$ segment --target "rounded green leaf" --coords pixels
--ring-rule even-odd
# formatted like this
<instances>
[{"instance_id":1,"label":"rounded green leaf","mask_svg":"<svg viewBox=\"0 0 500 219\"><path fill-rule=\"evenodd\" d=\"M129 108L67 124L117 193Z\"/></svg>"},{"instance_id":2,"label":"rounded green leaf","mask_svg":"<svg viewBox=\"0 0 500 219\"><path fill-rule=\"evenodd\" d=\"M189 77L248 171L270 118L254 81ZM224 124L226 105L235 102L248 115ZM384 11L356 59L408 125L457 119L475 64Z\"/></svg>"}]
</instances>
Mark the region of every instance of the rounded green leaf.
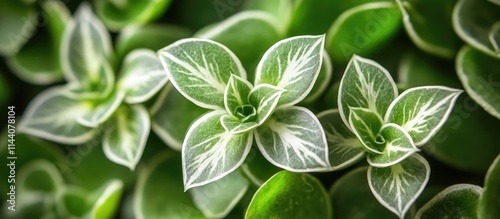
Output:
<instances>
[{"instance_id":1,"label":"rounded green leaf","mask_svg":"<svg viewBox=\"0 0 500 219\"><path fill-rule=\"evenodd\" d=\"M257 128L255 132L256 142L260 151L268 161L281 168L296 172L308 172L322 170L330 167L328 155L328 146L325 134L320 123L314 114L306 108L294 106L280 109L275 111L271 117L263 124Z\"/></svg>"},{"instance_id":2,"label":"rounded green leaf","mask_svg":"<svg viewBox=\"0 0 500 219\"><path fill-rule=\"evenodd\" d=\"M495 160L491 165L486 175L484 186L484 190L479 198L477 209L477 215L481 218L489 219L500 218L500 186L499 188L500 182L500 153Z\"/></svg>"},{"instance_id":3,"label":"rounded green leaf","mask_svg":"<svg viewBox=\"0 0 500 219\"><path fill-rule=\"evenodd\" d=\"M36 29L37 23L37 18L35 8L24 4L22 2L13 0L5 0L0 3L0 26L3 28L0 28L0 55L5 56L10 56L16 54L19 50L30 38Z\"/></svg>"},{"instance_id":4,"label":"rounded green leaf","mask_svg":"<svg viewBox=\"0 0 500 219\"><path fill-rule=\"evenodd\" d=\"M456 64L457 73L467 93L484 109L492 115L500 119L500 72L493 69L500 69L500 59L496 59L482 53L470 47L463 47L460 51L457 57Z\"/></svg>"},{"instance_id":5,"label":"rounded green leaf","mask_svg":"<svg viewBox=\"0 0 500 219\"><path fill-rule=\"evenodd\" d=\"M180 150L190 124L197 118L206 112L207 110L195 105L178 92L171 83L167 83L167 84L155 102L151 109L152 129L166 144L176 150Z\"/></svg>"},{"instance_id":6,"label":"rounded green leaf","mask_svg":"<svg viewBox=\"0 0 500 219\"><path fill-rule=\"evenodd\" d=\"M362 143L358 140L357 136L352 133L347 126L343 123L339 113L337 109L320 112L317 116L325 132L328 144L329 150L329 159L331 166L331 170L339 170L347 167L355 163L364 157L365 153Z\"/></svg>"},{"instance_id":7,"label":"rounded green leaf","mask_svg":"<svg viewBox=\"0 0 500 219\"><path fill-rule=\"evenodd\" d=\"M145 168L141 170L138 181L135 188L134 199L134 217L139 219L154 218L184 219L185 218L205 218L202 213L195 205L189 193L184 192L182 180L181 159L174 154L165 152L156 156Z\"/></svg>"},{"instance_id":8,"label":"rounded green leaf","mask_svg":"<svg viewBox=\"0 0 500 219\"><path fill-rule=\"evenodd\" d=\"M171 82L181 94L198 106L210 109L224 109L224 93L231 74L246 78L246 73L237 57L228 48L221 44L214 41L201 39L192 38L180 40L160 50L158 54Z\"/></svg>"},{"instance_id":9,"label":"rounded green leaf","mask_svg":"<svg viewBox=\"0 0 500 219\"><path fill-rule=\"evenodd\" d=\"M285 91L280 98L278 106L291 106L303 100L310 92L320 72L322 60L324 41L324 35L318 36L298 36L285 39L278 42L268 49L257 66L256 75L254 85L265 84L270 84L284 89Z\"/></svg>"},{"instance_id":10,"label":"rounded green leaf","mask_svg":"<svg viewBox=\"0 0 500 219\"><path fill-rule=\"evenodd\" d=\"M419 209L415 217L417 219L423 219L446 218L452 215L455 218L477 218L476 209L477 204L479 197L484 190L480 187L475 185L465 184L457 184L447 188L438 194L427 203Z\"/></svg>"},{"instance_id":11,"label":"rounded green leaf","mask_svg":"<svg viewBox=\"0 0 500 219\"><path fill-rule=\"evenodd\" d=\"M334 63L347 63L353 54L362 56L366 56L371 54L384 45L392 38L396 36L400 29L401 25L401 15L395 3L386 1L368 3L353 7L345 11L334 21L327 34L326 45L327 52L329 52Z\"/></svg>"},{"instance_id":12,"label":"rounded green leaf","mask_svg":"<svg viewBox=\"0 0 500 219\"><path fill-rule=\"evenodd\" d=\"M453 12L453 26L459 37L471 46L485 53L498 58L500 57L500 13L498 13L500 6L488 0L459 0L455 5Z\"/></svg>"},{"instance_id":13,"label":"rounded green leaf","mask_svg":"<svg viewBox=\"0 0 500 219\"><path fill-rule=\"evenodd\" d=\"M141 105L133 105L129 107L124 106L118 110L113 121L113 125L105 130L103 141L104 152L109 159L114 162L125 166L133 170L139 161L144 149L150 130L150 119L147 110Z\"/></svg>"},{"instance_id":14,"label":"rounded green leaf","mask_svg":"<svg viewBox=\"0 0 500 219\"><path fill-rule=\"evenodd\" d=\"M253 137L252 132L235 135L225 130L220 123L220 116L227 115L225 111L219 110L207 113L193 123L190 127L186 135L182 148L182 156L183 172L185 191L190 188L204 185L217 180L227 175L238 168L243 162L251 148Z\"/></svg>"},{"instance_id":15,"label":"rounded green leaf","mask_svg":"<svg viewBox=\"0 0 500 219\"><path fill-rule=\"evenodd\" d=\"M245 218L249 219L258 218L331 218L332 212L329 197L323 186L319 180L310 175L301 173L294 173L286 171L281 171L273 176L260 187L255 194L246 212Z\"/></svg>"},{"instance_id":16,"label":"rounded green leaf","mask_svg":"<svg viewBox=\"0 0 500 219\"><path fill-rule=\"evenodd\" d=\"M403 15L403 20L406 31L408 35L415 45L426 52L445 58L453 58L459 47L462 43L455 33L451 24L452 11L456 0L443 0L439 1L427 0L420 1L410 0L396 0Z\"/></svg>"},{"instance_id":17,"label":"rounded green leaf","mask_svg":"<svg viewBox=\"0 0 500 219\"><path fill-rule=\"evenodd\" d=\"M171 2L171 0L144 0L140 1L128 0L98 0L94 1L96 12L106 25L106 26L112 30L118 30L128 25L134 25L146 23L154 19L162 14Z\"/></svg>"}]
</instances>

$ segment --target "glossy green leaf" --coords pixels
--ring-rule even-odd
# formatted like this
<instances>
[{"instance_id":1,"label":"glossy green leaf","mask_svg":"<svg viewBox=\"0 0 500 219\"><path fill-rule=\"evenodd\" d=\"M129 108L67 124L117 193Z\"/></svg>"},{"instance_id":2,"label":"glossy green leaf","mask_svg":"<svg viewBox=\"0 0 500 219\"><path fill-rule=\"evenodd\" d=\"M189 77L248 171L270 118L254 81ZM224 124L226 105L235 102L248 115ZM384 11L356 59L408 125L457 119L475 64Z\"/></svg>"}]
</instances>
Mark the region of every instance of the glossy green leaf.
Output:
<instances>
[{"instance_id":1,"label":"glossy green leaf","mask_svg":"<svg viewBox=\"0 0 500 219\"><path fill-rule=\"evenodd\" d=\"M324 39L324 35L318 36L298 36L285 39L278 42L268 49L257 66L256 74L255 85L264 84L270 84L285 89L279 101L279 106L291 106L303 100L310 92L319 74L322 62Z\"/></svg>"},{"instance_id":2,"label":"glossy green leaf","mask_svg":"<svg viewBox=\"0 0 500 219\"><path fill-rule=\"evenodd\" d=\"M249 151L252 144L253 136L251 132L243 134L235 135L225 130L220 123L220 119L222 115L226 115L225 111L219 110L207 113L193 123L187 133L182 148L184 185L186 191L190 188L204 185L217 180L229 174L242 164Z\"/></svg>"},{"instance_id":3,"label":"glossy green leaf","mask_svg":"<svg viewBox=\"0 0 500 219\"><path fill-rule=\"evenodd\" d=\"M379 203L372 193L368 185L367 176L367 166L354 169L343 175L338 179L335 182L329 191L332 205L333 214L333 218L356 218L360 219L365 218L399 218Z\"/></svg>"},{"instance_id":4,"label":"glossy green leaf","mask_svg":"<svg viewBox=\"0 0 500 219\"><path fill-rule=\"evenodd\" d=\"M125 166L133 170L139 161L144 149L150 130L150 119L147 110L141 105L133 105L129 107L124 107L118 110L113 121L115 123L110 128L106 129L103 139L104 152L109 159L114 162Z\"/></svg>"},{"instance_id":5,"label":"glossy green leaf","mask_svg":"<svg viewBox=\"0 0 500 219\"><path fill-rule=\"evenodd\" d=\"M403 218L406 213L425 187L429 179L430 171L430 167L426 160L418 154L414 154L406 159L394 165L383 168L379 168L370 166L368 169L368 183L375 197L382 205L401 218Z\"/></svg>"},{"instance_id":6,"label":"glossy green leaf","mask_svg":"<svg viewBox=\"0 0 500 219\"><path fill-rule=\"evenodd\" d=\"M456 218L477 218L476 210L477 202L483 190L481 187L475 185L465 184L457 184L447 188L438 194L427 203L423 207L419 209L415 217L416 219L435 218L443 218L448 217L451 215Z\"/></svg>"},{"instance_id":7,"label":"glossy green leaf","mask_svg":"<svg viewBox=\"0 0 500 219\"><path fill-rule=\"evenodd\" d=\"M384 149L383 154L372 154L368 155L368 162L371 166L378 167L387 167L396 164L405 159L411 155L419 150L414 144L412 139L410 135L403 128L396 124L390 123L384 125L380 130L380 135L383 139Z\"/></svg>"},{"instance_id":8,"label":"glossy green leaf","mask_svg":"<svg viewBox=\"0 0 500 219\"><path fill-rule=\"evenodd\" d=\"M2 1L0 4L0 26L2 27L0 30L0 55L5 56L10 56L16 54L23 45L29 40L36 28L37 22L37 18L35 9L33 7L25 5L18 1Z\"/></svg>"},{"instance_id":9,"label":"glossy green leaf","mask_svg":"<svg viewBox=\"0 0 500 219\"><path fill-rule=\"evenodd\" d=\"M113 92L110 96L103 100L97 102L92 109L88 112L80 116L76 117L76 121L82 125L93 128L97 127L108 119L118 108L124 99L125 93L121 92Z\"/></svg>"},{"instance_id":10,"label":"glossy green leaf","mask_svg":"<svg viewBox=\"0 0 500 219\"><path fill-rule=\"evenodd\" d=\"M350 113L350 108L357 107L368 109L375 113L380 117L383 118L387 109L393 100L397 97L398 93L396 85L388 71L379 64L371 60L354 55L351 59L341 80L338 97L338 104L341 117L345 124L349 124L348 120Z\"/></svg>"},{"instance_id":11,"label":"glossy green leaf","mask_svg":"<svg viewBox=\"0 0 500 219\"><path fill-rule=\"evenodd\" d=\"M249 186L248 180L243 177L239 171L235 171L221 179L203 186L197 187L190 190L192 196L195 204L203 213L207 218L223 218L231 211L244 195Z\"/></svg>"},{"instance_id":12,"label":"glossy green leaf","mask_svg":"<svg viewBox=\"0 0 500 219\"><path fill-rule=\"evenodd\" d=\"M245 161L242 165L240 169L251 182L259 187L276 173L282 170L282 169L270 163L262 154L257 148L256 144L254 141L252 148L249 153Z\"/></svg>"},{"instance_id":13,"label":"glossy green leaf","mask_svg":"<svg viewBox=\"0 0 500 219\"><path fill-rule=\"evenodd\" d=\"M331 170L339 170L350 166L363 158L365 154L362 143L358 139L356 135L351 132L347 126L343 122L337 109L320 112L317 116L325 132L329 149L329 159L331 166Z\"/></svg>"},{"instance_id":14,"label":"glossy green leaf","mask_svg":"<svg viewBox=\"0 0 500 219\"><path fill-rule=\"evenodd\" d=\"M91 202L92 206L89 214L87 215L91 218L113 218L119 207L124 186L120 180L112 180L105 185L100 189L95 191L94 194L97 198L96 200Z\"/></svg>"},{"instance_id":15,"label":"glossy green leaf","mask_svg":"<svg viewBox=\"0 0 500 219\"><path fill-rule=\"evenodd\" d=\"M276 110L267 122L257 128L255 134L257 144L260 151L268 161L281 168L292 171L299 172L305 172L325 169L330 167L328 156L328 146L325 134L320 123L314 114L307 109L300 107L289 107Z\"/></svg>"},{"instance_id":16,"label":"glossy green leaf","mask_svg":"<svg viewBox=\"0 0 500 219\"><path fill-rule=\"evenodd\" d=\"M457 73L466 91L470 96L472 98L489 113L500 120L500 73L492 69L500 69L500 62L499 60L486 55L470 47L463 47L457 56L456 65Z\"/></svg>"},{"instance_id":17,"label":"glossy green leaf","mask_svg":"<svg viewBox=\"0 0 500 219\"><path fill-rule=\"evenodd\" d=\"M251 122L243 122L238 119L238 118L228 115L224 115L220 117L220 122L224 129L228 132L232 134L238 134L245 133L250 131L259 125L258 123L250 121Z\"/></svg>"},{"instance_id":18,"label":"glossy green leaf","mask_svg":"<svg viewBox=\"0 0 500 219\"><path fill-rule=\"evenodd\" d=\"M253 88L250 93L248 98L250 103L256 108L257 118L256 118L259 125L263 124L271 115L274 111L279 102L280 99L285 90L268 84L260 84Z\"/></svg>"},{"instance_id":19,"label":"glossy green leaf","mask_svg":"<svg viewBox=\"0 0 500 219\"><path fill-rule=\"evenodd\" d=\"M86 86L98 84L103 77L100 75L102 71L103 65L109 65L113 53L109 34L104 26L92 12L90 6L86 3L82 3L74 16L68 23L63 36L61 48L61 63L63 71L67 80L71 82L75 82ZM112 77L107 74L114 74L110 71L103 71L106 75L104 78Z\"/></svg>"},{"instance_id":20,"label":"glossy green leaf","mask_svg":"<svg viewBox=\"0 0 500 219\"><path fill-rule=\"evenodd\" d=\"M196 37L214 40L228 47L240 59L248 74L247 79L250 81L254 81L255 75L254 73L260 59L265 52L270 47L276 42L284 37L280 31L281 27L273 16L267 13L259 11L243 11L223 20L206 31L202 30L195 34ZM224 2L216 2L220 4Z\"/></svg>"},{"instance_id":21,"label":"glossy green leaf","mask_svg":"<svg viewBox=\"0 0 500 219\"><path fill-rule=\"evenodd\" d=\"M94 1L96 12L106 25L106 26L112 30L118 30L128 25L132 25L143 24L148 22L160 16L170 4L172 0L150 0L144 1L122 0L98 0Z\"/></svg>"},{"instance_id":22,"label":"glossy green leaf","mask_svg":"<svg viewBox=\"0 0 500 219\"><path fill-rule=\"evenodd\" d=\"M415 45L426 52L445 58L453 58L459 47L462 43L455 33L452 26L451 21L453 7L455 4L456 0L445 0L437 2L430 0L425 1L407 0L397 0L396 3L398 4L403 16L403 22L408 35Z\"/></svg>"},{"instance_id":23,"label":"glossy green leaf","mask_svg":"<svg viewBox=\"0 0 500 219\"><path fill-rule=\"evenodd\" d=\"M480 218L491 219L500 217L500 202L497 200L500 200L500 187L497 185L500 185L500 153L495 160L491 165L486 175L484 186L484 190L479 198L477 208L477 214Z\"/></svg>"},{"instance_id":24,"label":"glossy green leaf","mask_svg":"<svg viewBox=\"0 0 500 219\"><path fill-rule=\"evenodd\" d=\"M459 37L471 46L485 53L498 58L500 57L500 39L499 35L500 31L500 13L498 13L500 6L487 0L459 0L455 5L453 12L453 17L452 19L454 28Z\"/></svg>"},{"instance_id":25,"label":"glossy green leaf","mask_svg":"<svg viewBox=\"0 0 500 219\"><path fill-rule=\"evenodd\" d=\"M309 93L303 101L302 99L302 103L312 103L316 100L325 92L329 85L332 78L333 72L333 65L332 65L330 57L326 51L325 49L323 52L323 59L320 71L317 79L313 87Z\"/></svg>"},{"instance_id":26,"label":"glossy green leaf","mask_svg":"<svg viewBox=\"0 0 500 219\"><path fill-rule=\"evenodd\" d=\"M95 130L81 125L74 119L77 117L85 114L92 110L90 106L78 100L73 99L68 96L65 87L54 87L44 91L34 98L27 107L27 109L18 127L19 131L28 134L49 140L65 144L81 144L91 139L95 135Z\"/></svg>"},{"instance_id":27,"label":"glossy green leaf","mask_svg":"<svg viewBox=\"0 0 500 219\"><path fill-rule=\"evenodd\" d=\"M134 217L139 219L152 218L167 218L171 219L198 218L205 218L202 213L195 205L190 195L183 191L181 159L174 154L164 152L156 156L145 168L141 170L138 181L135 188L134 199Z\"/></svg>"},{"instance_id":28,"label":"glossy green leaf","mask_svg":"<svg viewBox=\"0 0 500 219\"><path fill-rule=\"evenodd\" d=\"M126 56L119 76L118 77L118 88L126 93L125 102L132 104L140 103L146 101L159 91L165 84L168 80L167 74L163 68L159 60L153 51L144 49L139 49L133 51Z\"/></svg>"},{"instance_id":29,"label":"glossy green leaf","mask_svg":"<svg viewBox=\"0 0 500 219\"><path fill-rule=\"evenodd\" d=\"M332 218L332 212L328 195L320 181L314 177L310 175L302 173L294 173L286 171L281 171L272 177L257 190L246 212L245 218L249 219L258 218Z\"/></svg>"},{"instance_id":30,"label":"glossy green leaf","mask_svg":"<svg viewBox=\"0 0 500 219\"><path fill-rule=\"evenodd\" d=\"M347 63L354 54L362 56L366 56L372 54L386 44L392 38L396 36L400 29L401 25L401 15L395 2L385 1L367 3L353 7L345 11L336 19L328 30L326 42L326 47L332 58L335 63Z\"/></svg>"},{"instance_id":31,"label":"glossy green leaf","mask_svg":"<svg viewBox=\"0 0 500 219\"><path fill-rule=\"evenodd\" d=\"M253 87L250 83L244 79L240 77L235 75L231 75L224 93L224 103L226 111L232 116L240 118L244 121L248 120L247 116L250 115L244 115L238 114L237 109L239 107L249 104L248 96L250 92ZM254 115L255 117L255 108L254 110Z\"/></svg>"},{"instance_id":32,"label":"glossy green leaf","mask_svg":"<svg viewBox=\"0 0 500 219\"><path fill-rule=\"evenodd\" d=\"M231 73L246 79L246 73L237 57L228 48L221 44L208 40L191 38L178 41L160 50L158 54L172 84L188 99L197 105L201 107L212 109L217 109L224 108L224 93Z\"/></svg>"},{"instance_id":33,"label":"glossy green leaf","mask_svg":"<svg viewBox=\"0 0 500 219\"><path fill-rule=\"evenodd\" d=\"M383 122L379 115L374 112L367 109L361 108L350 108L349 124L353 132L361 142L364 149L365 149L369 152L377 154L382 154L385 148L384 139L379 134L383 125Z\"/></svg>"},{"instance_id":34,"label":"glossy green leaf","mask_svg":"<svg viewBox=\"0 0 500 219\"><path fill-rule=\"evenodd\" d=\"M462 91L456 89L440 86L423 86L421 87L412 88L405 91L393 101L388 110L385 119L384 119L386 123L394 123L399 125L405 129L412 138L416 146L421 146L430 140L447 120L455 102Z\"/></svg>"},{"instance_id":35,"label":"glossy green leaf","mask_svg":"<svg viewBox=\"0 0 500 219\"><path fill-rule=\"evenodd\" d=\"M207 110L197 106L183 96L173 87L171 83L168 83L160 94L151 109L152 129L168 146L180 151L181 147L190 124L197 118L206 112Z\"/></svg>"}]
</instances>

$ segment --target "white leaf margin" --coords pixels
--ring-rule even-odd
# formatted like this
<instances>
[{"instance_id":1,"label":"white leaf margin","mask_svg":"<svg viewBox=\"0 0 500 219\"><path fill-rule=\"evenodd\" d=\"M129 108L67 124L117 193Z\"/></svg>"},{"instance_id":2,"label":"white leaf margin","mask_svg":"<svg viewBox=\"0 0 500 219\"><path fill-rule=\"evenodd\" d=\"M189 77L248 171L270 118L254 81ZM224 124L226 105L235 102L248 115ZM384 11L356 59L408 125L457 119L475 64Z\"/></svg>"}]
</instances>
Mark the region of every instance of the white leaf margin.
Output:
<instances>
[{"instance_id":1,"label":"white leaf margin","mask_svg":"<svg viewBox=\"0 0 500 219\"><path fill-rule=\"evenodd\" d=\"M100 207L113 193L123 189L124 187L124 183L120 180L116 179L112 179L106 186L106 187L97 200L92 207L90 213L91 218L96 218L95 216ZM119 209L113 209L116 211Z\"/></svg>"}]
</instances>

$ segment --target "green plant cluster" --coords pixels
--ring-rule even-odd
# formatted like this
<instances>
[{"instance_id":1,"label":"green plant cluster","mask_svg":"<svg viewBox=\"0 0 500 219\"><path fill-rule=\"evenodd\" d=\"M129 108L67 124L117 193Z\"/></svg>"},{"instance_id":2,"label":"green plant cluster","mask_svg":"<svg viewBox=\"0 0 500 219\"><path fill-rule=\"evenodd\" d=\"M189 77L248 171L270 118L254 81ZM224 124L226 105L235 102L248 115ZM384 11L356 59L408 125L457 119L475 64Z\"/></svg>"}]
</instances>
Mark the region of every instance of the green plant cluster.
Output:
<instances>
[{"instance_id":1,"label":"green plant cluster","mask_svg":"<svg viewBox=\"0 0 500 219\"><path fill-rule=\"evenodd\" d=\"M88 1L54 0L3 0L0 4L0 106L7 121L0 136L0 161L8 166L0 173L2 200L0 218L343 218L500 218L500 145L497 141L500 125L500 0L356 0L352 1L272 0L100 0Z\"/></svg>"}]
</instances>

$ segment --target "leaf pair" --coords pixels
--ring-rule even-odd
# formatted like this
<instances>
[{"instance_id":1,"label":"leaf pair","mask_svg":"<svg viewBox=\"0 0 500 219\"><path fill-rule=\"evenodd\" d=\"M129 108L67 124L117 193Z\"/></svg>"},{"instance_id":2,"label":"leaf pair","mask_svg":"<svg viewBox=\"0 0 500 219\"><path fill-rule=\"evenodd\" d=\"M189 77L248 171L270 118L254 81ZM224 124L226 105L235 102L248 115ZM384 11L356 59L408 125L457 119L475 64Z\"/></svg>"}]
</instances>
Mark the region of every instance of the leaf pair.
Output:
<instances>
[{"instance_id":1,"label":"leaf pair","mask_svg":"<svg viewBox=\"0 0 500 219\"><path fill-rule=\"evenodd\" d=\"M326 155L327 148L325 136L317 119L308 109L292 106L305 98L312 88L321 68L324 36L299 36L280 41L267 50L257 67L256 78L253 85L246 80L246 73L239 60L228 48L211 40L195 39L187 39L181 40L159 51L159 55L173 85L181 94L198 106L213 110L195 121L188 130L182 148L185 189L206 184L219 179L233 171L241 165L250 150L254 136L260 150L271 163L283 168L296 171L307 171L329 167Z\"/></svg>"}]
</instances>

